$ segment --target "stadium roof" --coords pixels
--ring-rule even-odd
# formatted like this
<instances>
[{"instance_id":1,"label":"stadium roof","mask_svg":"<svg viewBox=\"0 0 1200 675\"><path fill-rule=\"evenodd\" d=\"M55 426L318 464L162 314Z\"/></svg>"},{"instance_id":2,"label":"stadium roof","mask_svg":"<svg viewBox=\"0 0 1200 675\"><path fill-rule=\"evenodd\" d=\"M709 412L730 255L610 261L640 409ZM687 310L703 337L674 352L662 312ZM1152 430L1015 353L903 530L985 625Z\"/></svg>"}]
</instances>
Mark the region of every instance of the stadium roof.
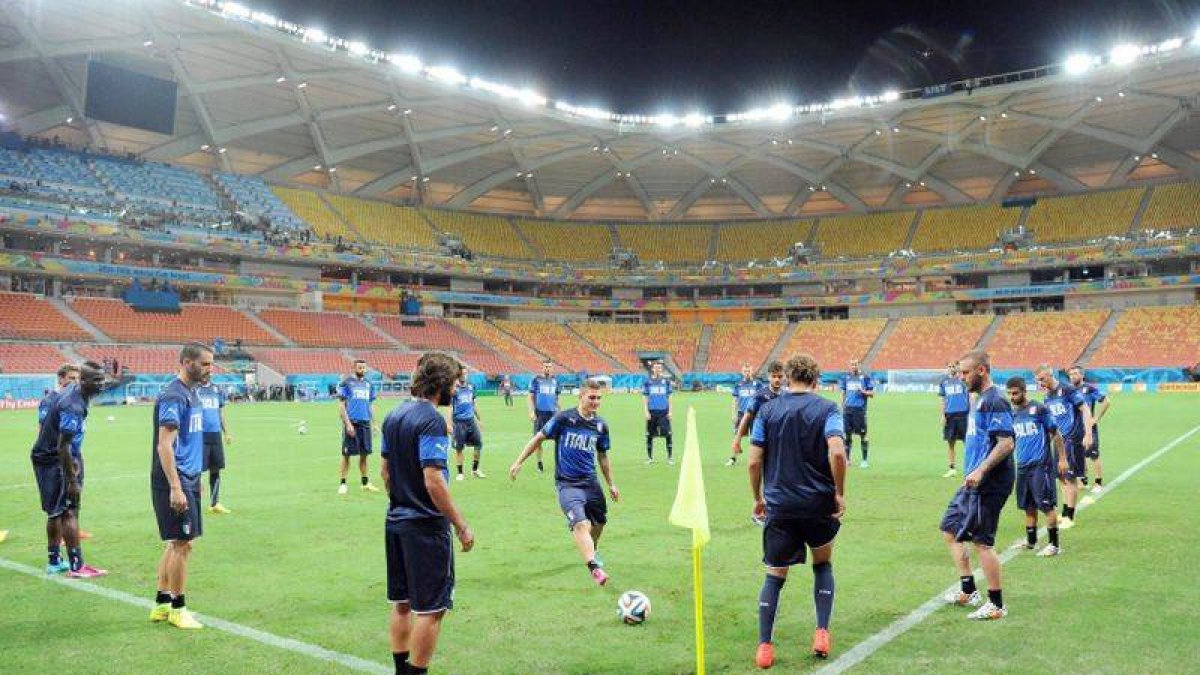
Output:
<instances>
[{"instance_id":1,"label":"stadium roof","mask_svg":"<svg viewBox=\"0 0 1200 675\"><path fill-rule=\"evenodd\" d=\"M943 91L905 92L826 105L767 109L759 115L650 119L573 108L527 91L476 81L356 43L332 40L239 5L172 0L60 0L0 3L0 113L22 133L48 135L149 159L264 176L274 182L311 185L358 196L407 200L429 205L574 219L681 220L703 218L744 219L1000 200L1012 194L1081 191L1166 175L1200 178L1200 125L1191 113L1200 95L1200 44L1194 40L1135 54L1115 51L1106 58L957 83ZM178 81L180 91L173 137L86 119L83 114L87 61L95 58Z\"/></svg>"}]
</instances>

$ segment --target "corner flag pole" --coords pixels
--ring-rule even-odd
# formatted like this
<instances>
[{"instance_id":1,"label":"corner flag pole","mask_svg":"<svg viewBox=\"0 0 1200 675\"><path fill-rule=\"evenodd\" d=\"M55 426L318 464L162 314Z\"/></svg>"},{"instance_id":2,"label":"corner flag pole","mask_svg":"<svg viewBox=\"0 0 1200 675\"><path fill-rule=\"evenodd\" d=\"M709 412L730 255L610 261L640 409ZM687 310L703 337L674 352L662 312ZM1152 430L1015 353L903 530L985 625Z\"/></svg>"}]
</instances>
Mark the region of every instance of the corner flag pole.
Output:
<instances>
[{"instance_id":1,"label":"corner flag pole","mask_svg":"<svg viewBox=\"0 0 1200 675\"><path fill-rule=\"evenodd\" d=\"M692 553L694 616L696 649L696 671L698 675L705 675L705 649L703 609L702 549L711 538L707 511L695 412L694 408L689 407L687 417L686 440L677 493L669 518L671 524L692 530Z\"/></svg>"},{"instance_id":2,"label":"corner flag pole","mask_svg":"<svg viewBox=\"0 0 1200 675\"><path fill-rule=\"evenodd\" d=\"M703 612L703 587L701 553L703 544L698 543L694 534L692 552L693 568L694 606L695 638L696 644L696 671L698 675L705 675L705 642Z\"/></svg>"}]
</instances>

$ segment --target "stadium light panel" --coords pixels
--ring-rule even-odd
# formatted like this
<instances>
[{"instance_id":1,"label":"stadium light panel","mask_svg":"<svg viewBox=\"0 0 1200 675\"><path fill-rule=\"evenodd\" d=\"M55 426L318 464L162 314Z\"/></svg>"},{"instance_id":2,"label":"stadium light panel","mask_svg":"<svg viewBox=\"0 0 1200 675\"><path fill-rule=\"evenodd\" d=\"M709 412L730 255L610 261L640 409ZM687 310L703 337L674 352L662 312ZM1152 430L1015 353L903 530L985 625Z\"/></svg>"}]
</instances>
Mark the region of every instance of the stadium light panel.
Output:
<instances>
[{"instance_id":1,"label":"stadium light panel","mask_svg":"<svg viewBox=\"0 0 1200 675\"><path fill-rule=\"evenodd\" d=\"M252 14L251 10L246 6L236 2L223 2L220 8L221 13L236 18L247 19L251 18Z\"/></svg>"},{"instance_id":2,"label":"stadium light panel","mask_svg":"<svg viewBox=\"0 0 1200 675\"><path fill-rule=\"evenodd\" d=\"M468 78L456 69L446 66L434 66L426 69L426 73L433 79L454 85L463 85L468 83Z\"/></svg>"},{"instance_id":3,"label":"stadium light panel","mask_svg":"<svg viewBox=\"0 0 1200 675\"><path fill-rule=\"evenodd\" d=\"M707 119L701 113L689 113L683 117L683 125L690 128L697 128L703 125Z\"/></svg>"},{"instance_id":4,"label":"stadium light panel","mask_svg":"<svg viewBox=\"0 0 1200 675\"><path fill-rule=\"evenodd\" d=\"M401 54L391 58L391 61L403 72L410 74L416 74L420 73L424 66L420 59L411 55Z\"/></svg>"},{"instance_id":5,"label":"stadium light panel","mask_svg":"<svg viewBox=\"0 0 1200 675\"><path fill-rule=\"evenodd\" d=\"M1068 56L1064 63L1064 67L1067 74L1074 75L1082 74L1090 70L1096 58L1088 54L1079 53Z\"/></svg>"},{"instance_id":6,"label":"stadium light panel","mask_svg":"<svg viewBox=\"0 0 1200 675\"><path fill-rule=\"evenodd\" d=\"M1127 43L1115 46L1111 49L1109 55L1109 61L1115 65L1127 65L1135 61L1141 55L1141 49L1135 45Z\"/></svg>"},{"instance_id":7,"label":"stadium light panel","mask_svg":"<svg viewBox=\"0 0 1200 675\"><path fill-rule=\"evenodd\" d=\"M323 30L316 28L303 28L303 36L305 41L320 44L326 44L329 39L327 34Z\"/></svg>"},{"instance_id":8,"label":"stadium light panel","mask_svg":"<svg viewBox=\"0 0 1200 675\"><path fill-rule=\"evenodd\" d=\"M251 20L257 23L268 26L277 27L281 25L281 22L273 15L263 12L256 11L251 14Z\"/></svg>"},{"instance_id":9,"label":"stadium light panel","mask_svg":"<svg viewBox=\"0 0 1200 675\"><path fill-rule=\"evenodd\" d=\"M1183 42L1182 38L1171 38L1160 43L1157 47L1159 52L1166 52L1175 50L1180 48L1183 46Z\"/></svg>"},{"instance_id":10,"label":"stadium light panel","mask_svg":"<svg viewBox=\"0 0 1200 675\"><path fill-rule=\"evenodd\" d=\"M366 44L360 41L353 41L348 43L347 44L347 50L351 55L359 57L364 56L370 51Z\"/></svg>"}]
</instances>

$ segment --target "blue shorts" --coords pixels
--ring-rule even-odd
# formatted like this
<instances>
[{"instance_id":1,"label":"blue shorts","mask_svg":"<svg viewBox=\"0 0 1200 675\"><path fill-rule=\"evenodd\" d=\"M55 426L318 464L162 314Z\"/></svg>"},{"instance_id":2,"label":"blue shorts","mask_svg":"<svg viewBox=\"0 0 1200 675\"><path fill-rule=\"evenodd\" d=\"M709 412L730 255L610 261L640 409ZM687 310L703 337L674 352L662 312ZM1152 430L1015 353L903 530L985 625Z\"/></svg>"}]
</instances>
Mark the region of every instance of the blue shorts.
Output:
<instances>
[{"instance_id":1,"label":"blue shorts","mask_svg":"<svg viewBox=\"0 0 1200 675\"><path fill-rule=\"evenodd\" d=\"M453 422L453 441L454 449L460 451L466 446L470 446L477 449L482 448L482 436L478 425L474 419L461 420L455 419Z\"/></svg>"},{"instance_id":2,"label":"blue shorts","mask_svg":"<svg viewBox=\"0 0 1200 675\"><path fill-rule=\"evenodd\" d=\"M66 489L67 485L61 465L57 462L52 464L33 464L34 473L40 496L41 507L49 519L61 517L67 510L79 507L68 499Z\"/></svg>"},{"instance_id":3,"label":"blue shorts","mask_svg":"<svg viewBox=\"0 0 1200 675\"><path fill-rule=\"evenodd\" d=\"M953 441L965 441L968 424L968 413L963 412L961 413L946 413L943 431L943 440L948 442Z\"/></svg>"},{"instance_id":4,"label":"blue shorts","mask_svg":"<svg viewBox=\"0 0 1200 675\"><path fill-rule=\"evenodd\" d=\"M556 412L548 411L535 411L535 420L533 426L533 433L536 434L541 431L544 426L556 415Z\"/></svg>"},{"instance_id":5,"label":"blue shorts","mask_svg":"<svg viewBox=\"0 0 1200 675\"><path fill-rule=\"evenodd\" d=\"M161 540L166 541L188 541L202 537L201 499L199 477L188 479L180 475L181 486L187 499L187 508L181 513L174 510L170 504L170 489L152 486L151 494L153 506Z\"/></svg>"},{"instance_id":6,"label":"blue shorts","mask_svg":"<svg viewBox=\"0 0 1200 675\"><path fill-rule=\"evenodd\" d=\"M1086 479L1086 467L1085 452L1083 446L1081 437L1072 438L1070 437L1064 437L1066 455L1068 462L1069 470L1068 477L1076 479Z\"/></svg>"},{"instance_id":7,"label":"blue shorts","mask_svg":"<svg viewBox=\"0 0 1200 675\"><path fill-rule=\"evenodd\" d=\"M358 455L365 456L372 454L372 431L370 421L353 421L352 425L355 431L355 435L351 436L343 432L343 441L342 452L343 456L354 456Z\"/></svg>"},{"instance_id":8,"label":"blue shorts","mask_svg":"<svg viewBox=\"0 0 1200 675\"><path fill-rule=\"evenodd\" d=\"M603 490L597 480L583 482L565 481L556 481L559 505L568 521L568 526L573 529L575 525L581 522L589 522L593 524L604 525L607 521L607 503Z\"/></svg>"},{"instance_id":9,"label":"blue shorts","mask_svg":"<svg viewBox=\"0 0 1200 675\"><path fill-rule=\"evenodd\" d=\"M1100 437L1098 427L1094 426L1092 432L1094 443L1092 448L1084 451L1085 458L1095 460L1100 458Z\"/></svg>"},{"instance_id":10,"label":"blue shorts","mask_svg":"<svg viewBox=\"0 0 1200 675\"><path fill-rule=\"evenodd\" d=\"M203 432L203 470L208 471L215 470L219 471L225 468L225 458L223 444L223 436L221 432Z\"/></svg>"},{"instance_id":11,"label":"blue shorts","mask_svg":"<svg viewBox=\"0 0 1200 675\"><path fill-rule=\"evenodd\" d=\"M453 537L446 519L432 519L427 521L407 521L385 527L385 546L388 601L395 603L407 603L412 611L419 614L438 613L452 608L455 583Z\"/></svg>"},{"instance_id":12,"label":"blue shorts","mask_svg":"<svg viewBox=\"0 0 1200 675\"><path fill-rule=\"evenodd\" d=\"M993 490L981 492L960 487L948 505L940 525L940 530L955 536L958 541L967 541L986 546L994 546L1000 514L1012 490L1009 482L1003 491Z\"/></svg>"},{"instance_id":13,"label":"blue shorts","mask_svg":"<svg viewBox=\"0 0 1200 675\"><path fill-rule=\"evenodd\" d=\"M646 433L648 437L668 437L672 435L671 421L668 411L650 411L649 419L647 422Z\"/></svg>"},{"instance_id":14,"label":"blue shorts","mask_svg":"<svg viewBox=\"0 0 1200 675\"><path fill-rule=\"evenodd\" d=\"M1016 473L1015 489L1017 507L1024 511L1040 511L1044 513L1053 511L1057 505L1056 472L1045 464L1039 463L1026 466L1018 466Z\"/></svg>"},{"instance_id":15,"label":"blue shorts","mask_svg":"<svg viewBox=\"0 0 1200 675\"><path fill-rule=\"evenodd\" d=\"M807 549L822 547L834 541L840 529L840 521L833 518L779 518L768 515L762 534L763 550L763 563L768 567L781 568L806 563Z\"/></svg>"},{"instance_id":16,"label":"blue shorts","mask_svg":"<svg viewBox=\"0 0 1200 675\"><path fill-rule=\"evenodd\" d=\"M843 415L846 434L852 434L867 435L867 417L865 408L861 408L845 407Z\"/></svg>"}]
</instances>

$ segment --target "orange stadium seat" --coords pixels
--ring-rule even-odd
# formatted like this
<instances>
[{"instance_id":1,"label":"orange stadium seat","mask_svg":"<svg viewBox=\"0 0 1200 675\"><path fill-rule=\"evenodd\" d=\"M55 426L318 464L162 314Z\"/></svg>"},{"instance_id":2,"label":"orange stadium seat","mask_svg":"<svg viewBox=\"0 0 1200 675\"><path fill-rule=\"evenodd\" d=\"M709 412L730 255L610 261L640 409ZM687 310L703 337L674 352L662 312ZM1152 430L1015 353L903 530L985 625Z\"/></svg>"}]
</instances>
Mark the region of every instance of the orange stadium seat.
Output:
<instances>
[{"instance_id":1,"label":"orange stadium seat","mask_svg":"<svg viewBox=\"0 0 1200 675\"><path fill-rule=\"evenodd\" d=\"M823 371L846 371L851 360L863 360L887 323L887 319L850 319L845 320L803 321L798 323L781 356L783 361L798 353L807 353L817 361Z\"/></svg>"},{"instance_id":2,"label":"orange stadium seat","mask_svg":"<svg viewBox=\"0 0 1200 675\"><path fill-rule=\"evenodd\" d=\"M81 346L75 350L86 359L102 362L105 357L115 358L123 372L127 370L134 374L175 374L180 370L179 357L180 349L176 347L145 347L104 344ZM214 364L212 373L225 372L219 366Z\"/></svg>"},{"instance_id":3,"label":"orange stadium seat","mask_svg":"<svg viewBox=\"0 0 1200 675\"><path fill-rule=\"evenodd\" d=\"M496 325L519 340L545 354L568 370L576 372L585 371L592 373L606 373L613 371L613 366L580 340L577 335L566 326L558 323L540 322L496 321Z\"/></svg>"},{"instance_id":4,"label":"orange stadium seat","mask_svg":"<svg viewBox=\"0 0 1200 675\"><path fill-rule=\"evenodd\" d=\"M911 317L901 319L878 353L873 363L867 364L872 370L907 369L944 369L949 361L956 359L976 346L994 317L990 315L959 316Z\"/></svg>"},{"instance_id":5,"label":"orange stadium seat","mask_svg":"<svg viewBox=\"0 0 1200 675\"><path fill-rule=\"evenodd\" d=\"M453 325L469 334L530 372L539 372L544 358L528 346L502 331L490 322L478 319L457 318L448 320Z\"/></svg>"},{"instance_id":6,"label":"orange stadium seat","mask_svg":"<svg viewBox=\"0 0 1200 675\"><path fill-rule=\"evenodd\" d=\"M352 361L336 350L294 349L256 349L251 353L262 363L284 375L295 374L349 374L352 369Z\"/></svg>"},{"instance_id":7,"label":"orange stadium seat","mask_svg":"<svg viewBox=\"0 0 1200 675\"><path fill-rule=\"evenodd\" d=\"M398 374L408 375L413 372L421 354L414 352L402 352L377 350L354 350L353 355L357 358L363 358L367 363L368 367L381 373L390 378Z\"/></svg>"},{"instance_id":8,"label":"orange stadium seat","mask_svg":"<svg viewBox=\"0 0 1200 675\"><path fill-rule=\"evenodd\" d=\"M994 367L1031 369L1044 363L1060 368L1065 368L1074 364L1108 317L1108 310L1094 311L1025 313L1007 315L1002 319L998 329L987 348Z\"/></svg>"},{"instance_id":9,"label":"orange stadium seat","mask_svg":"<svg viewBox=\"0 0 1200 675\"><path fill-rule=\"evenodd\" d=\"M406 325L401 317L386 315L372 315L375 325L394 338L415 350L444 350L458 353L469 366L478 371L489 374L499 374L517 372L517 368L494 350L442 319L430 317L421 317L422 325Z\"/></svg>"},{"instance_id":10,"label":"orange stadium seat","mask_svg":"<svg viewBox=\"0 0 1200 675\"><path fill-rule=\"evenodd\" d=\"M702 329L701 324L638 324L580 323L571 326L605 353L615 358L631 372L637 373L645 371L637 357L638 352L664 352L670 354L678 367L685 372L692 369Z\"/></svg>"},{"instance_id":11,"label":"orange stadium seat","mask_svg":"<svg viewBox=\"0 0 1200 675\"><path fill-rule=\"evenodd\" d=\"M7 344L0 344L0 369L7 374L23 373L36 374L51 374L56 372L58 367L67 361L66 356L57 349L49 345L29 344Z\"/></svg>"},{"instance_id":12,"label":"orange stadium seat","mask_svg":"<svg viewBox=\"0 0 1200 675\"><path fill-rule=\"evenodd\" d=\"M0 292L0 337L14 339L71 340L85 340L92 339L91 335L62 313L48 301L36 295Z\"/></svg>"},{"instance_id":13,"label":"orange stadium seat","mask_svg":"<svg viewBox=\"0 0 1200 675\"><path fill-rule=\"evenodd\" d=\"M260 311L259 316L281 333L301 346L316 347L391 347L391 343L373 331L354 316L340 313L318 312L278 309L268 309Z\"/></svg>"},{"instance_id":14,"label":"orange stadium seat","mask_svg":"<svg viewBox=\"0 0 1200 675\"><path fill-rule=\"evenodd\" d=\"M1194 365L1200 358L1200 306L1178 306L1174 307L1150 307L1127 309L1117 320L1113 330L1093 356L1088 365L1108 367L1178 367Z\"/></svg>"},{"instance_id":15,"label":"orange stadium seat","mask_svg":"<svg viewBox=\"0 0 1200 675\"><path fill-rule=\"evenodd\" d=\"M195 304L181 304L181 313L137 312L121 300L101 298L77 298L71 303L72 308L102 332L117 340L131 342L181 343L195 341L209 343L219 337L230 343L240 338L245 344L278 345L279 340L236 309L219 305Z\"/></svg>"},{"instance_id":16,"label":"orange stadium seat","mask_svg":"<svg viewBox=\"0 0 1200 675\"><path fill-rule=\"evenodd\" d=\"M748 363L757 371L762 366L772 350L778 342L787 324L782 322L754 322L750 323L722 323L714 326L707 367L707 372L740 372L742 365Z\"/></svg>"}]
</instances>

